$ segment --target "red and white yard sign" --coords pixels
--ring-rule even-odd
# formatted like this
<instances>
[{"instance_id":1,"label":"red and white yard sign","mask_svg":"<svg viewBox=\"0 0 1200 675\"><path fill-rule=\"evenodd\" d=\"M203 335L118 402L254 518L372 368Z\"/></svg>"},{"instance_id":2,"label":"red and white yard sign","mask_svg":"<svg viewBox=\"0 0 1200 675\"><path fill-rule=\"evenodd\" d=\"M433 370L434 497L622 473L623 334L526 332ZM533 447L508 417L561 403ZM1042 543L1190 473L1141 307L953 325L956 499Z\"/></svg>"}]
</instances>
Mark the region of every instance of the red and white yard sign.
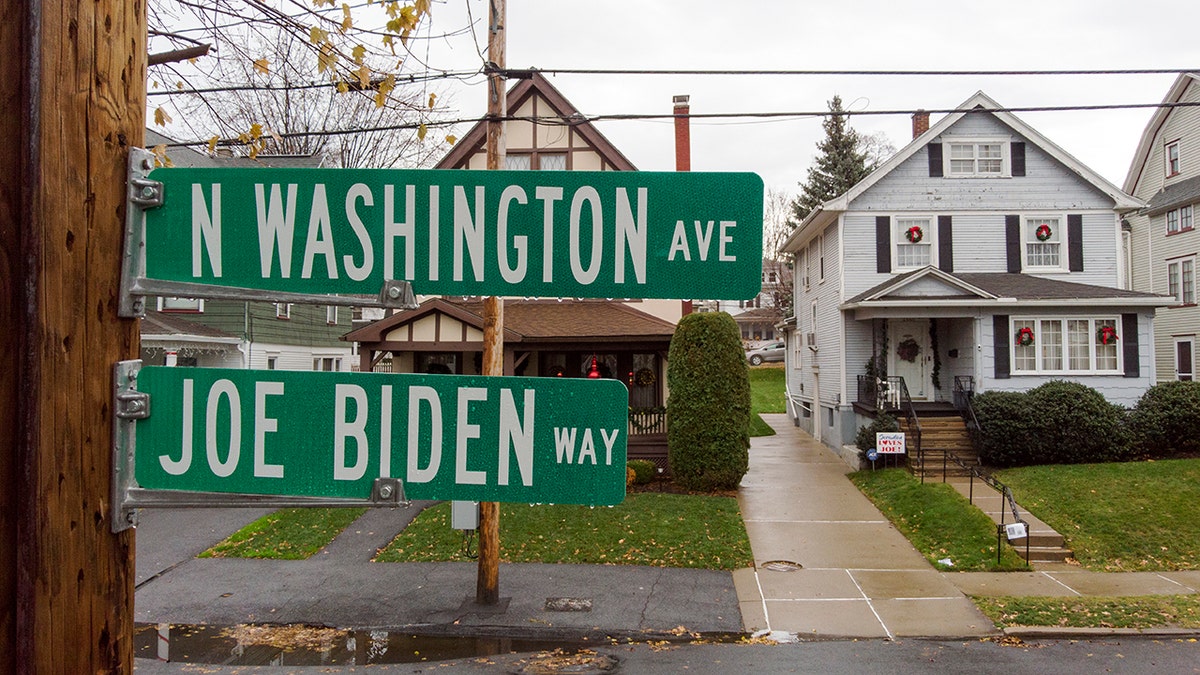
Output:
<instances>
[{"instance_id":1,"label":"red and white yard sign","mask_svg":"<svg viewBox=\"0 0 1200 675\"><path fill-rule=\"evenodd\" d=\"M905 454L905 434L901 432L877 432L876 437L876 446L878 454Z\"/></svg>"}]
</instances>

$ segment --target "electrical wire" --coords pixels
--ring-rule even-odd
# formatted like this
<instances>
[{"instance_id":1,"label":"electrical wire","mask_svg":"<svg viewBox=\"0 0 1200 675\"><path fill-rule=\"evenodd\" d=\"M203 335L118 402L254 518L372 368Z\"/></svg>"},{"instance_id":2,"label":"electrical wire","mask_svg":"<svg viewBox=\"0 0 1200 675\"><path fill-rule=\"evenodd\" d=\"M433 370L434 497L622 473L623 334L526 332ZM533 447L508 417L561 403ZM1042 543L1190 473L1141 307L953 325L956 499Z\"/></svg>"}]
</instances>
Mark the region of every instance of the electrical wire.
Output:
<instances>
[{"instance_id":1,"label":"electrical wire","mask_svg":"<svg viewBox=\"0 0 1200 675\"><path fill-rule=\"evenodd\" d=\"M1110 75L1155 74L1178 74L1190 72L1200 72L1200 68L1170 69L1072 69L1050 70L779 70L769 69L747 70L688 69L588 69L542 68L535 71L540 73L586 75L678 75L723 76L761 75L776 76L1001 76ZM532 71L516 69L504 69L504 75L518 77Z\"/></svg>"}]
</instances>

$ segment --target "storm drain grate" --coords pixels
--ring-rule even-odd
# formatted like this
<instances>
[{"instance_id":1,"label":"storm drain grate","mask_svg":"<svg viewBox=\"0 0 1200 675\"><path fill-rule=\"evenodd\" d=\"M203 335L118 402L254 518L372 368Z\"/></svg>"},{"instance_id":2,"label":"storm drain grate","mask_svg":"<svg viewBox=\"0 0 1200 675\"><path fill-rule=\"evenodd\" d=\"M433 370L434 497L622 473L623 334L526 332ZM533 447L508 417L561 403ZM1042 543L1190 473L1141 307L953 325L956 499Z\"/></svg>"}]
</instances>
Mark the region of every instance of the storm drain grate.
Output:
<instances>
[{"instance_id":1,"label":"storm drain grate","mask_svg":"<svg viewBox=\"0 0 1200 675\"><path fill-rule=\"evenodd\" d=\"M802 566L798 563L790 561L780 560L764 562L760 567L762 569L779 572L789 572L801 570Z\"/></svg>"},{"instance_id":2,"label":"storm drain grate","mask_svg":"<svg viewBox=\"0 0 1200 675\"><path fill-rule=\"evenodd\" d=\"M544 607L546 611L565 612L591 612L593 602L591 598L555 597L557 598L547 598Z\"/></svg>"}]
</instances>

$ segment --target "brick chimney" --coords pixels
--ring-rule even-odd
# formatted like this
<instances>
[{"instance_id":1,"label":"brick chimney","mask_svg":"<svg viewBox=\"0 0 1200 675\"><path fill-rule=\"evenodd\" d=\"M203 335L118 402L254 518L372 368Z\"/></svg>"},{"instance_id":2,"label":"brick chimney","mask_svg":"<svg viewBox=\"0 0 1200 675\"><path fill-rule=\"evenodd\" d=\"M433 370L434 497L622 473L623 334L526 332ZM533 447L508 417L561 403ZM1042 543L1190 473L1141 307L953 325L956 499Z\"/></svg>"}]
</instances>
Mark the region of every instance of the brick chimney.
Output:
<instances>
[{"instance_id":1,"label":"brick chimney","mask_svg":"<svg viewBox=\"0 0 1200 675\"><path fill-rule=\"evenodd\" d=\"M924 110L917 110L912 116L912 135L914 139L921 135L929 129L929 113Z\"/></svg>"},{"instance_id":2,"label":"brick chimney","mask_svg":"<svg viewBox=\"0 0 1200 675\"><path fill-rule=\"evenodd\" d=\"M689 95L675 95L673 99L674 126L676 157L676 171L690 171L690 115Z\"/></svg>"}]
</instances>

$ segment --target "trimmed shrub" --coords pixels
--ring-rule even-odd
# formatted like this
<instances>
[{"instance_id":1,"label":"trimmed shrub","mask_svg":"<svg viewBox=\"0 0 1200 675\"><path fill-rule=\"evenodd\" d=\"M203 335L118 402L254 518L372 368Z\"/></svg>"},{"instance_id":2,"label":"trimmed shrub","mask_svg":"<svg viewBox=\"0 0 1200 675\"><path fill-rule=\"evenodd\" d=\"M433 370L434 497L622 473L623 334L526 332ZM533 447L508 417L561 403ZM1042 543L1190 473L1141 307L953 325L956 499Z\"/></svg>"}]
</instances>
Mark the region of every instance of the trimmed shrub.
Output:
<instances>
[{"instance_id":1,"label":"trimmed shrub","mask_svg":"<svg viewBox=\"0 0 1200 675\"><path fill-rule=\"evenodd\" d=\"M630 470L634 471L635 475L634 483L640 485L648 484L652 481L657 472L657 468L653 462L648 460L635 459L628 462L628 466Z\"/></svg>"},{"instance_id":2,"label":"trimmed shrub","mask_svg":"<svg viewBox=\"0 0 1200 675\"><path fill-rule=\"evenodd\" d=\"M981 428L979 439L980 460L987 465L995 467L1004 467L1036 464L1039 443L1037 423L1030 407L1027 394L1018 392L988 391L975 396L972 400L972 405Z\"/></svg>"},{"instance_id":3,"label":"trimmed shrub","mask_svg":"<svg viewBox=\"0 0 1200 675\"><path fill-rule=\"evenodd\" d=\"M859 428L856 435L856 446L860 452L860 461L866 458L865 453L876 446L876 432L894 432L899 431L899 424L895 417L882 412L869 425L865 425Z\"/></svg>"},{"instance_id":4,"label":"trimmed shrub","mask_svg":"<svg viewBox=\"0 0 1200 675\"><path fill-rule=\"evenodd\" d=\"M1188 381L1169 381L1151 387L1136 404L1131 414L1131 427L1139 452L1150 457L1167 457L1182 453L1200 453L1200 382Z\"/></svg>"},{"instance_id":5,"label":"trimmed shrub","mask_svg":"<svg viewBox=\"0 0 1200 675\"><path fill-rule=\"evenodd\" d=\"M679 321L669 349L667 377L670 396L667 404L668 432L668 456L674 481L689 489L707 491L735 488L748 469L750 394L748 371L737 325L728 313L690 313Z\"/></svg>"},{"instance_id":6,"label":"trimmed shrub","mask_svg":"<svg viewBox=\"0 0 1200 675\"><path fill-rule=\"evenodd\" d=\"M1007 392L987 392L974 397L972 404L981 427L981 460L988 465L999 467L1041 464L1058 464L1118 461L1131 457L1125 409L1109 402L1095 389L1075 382L1052 380L1025 393Z\"/></svg>"}]
</instances>

